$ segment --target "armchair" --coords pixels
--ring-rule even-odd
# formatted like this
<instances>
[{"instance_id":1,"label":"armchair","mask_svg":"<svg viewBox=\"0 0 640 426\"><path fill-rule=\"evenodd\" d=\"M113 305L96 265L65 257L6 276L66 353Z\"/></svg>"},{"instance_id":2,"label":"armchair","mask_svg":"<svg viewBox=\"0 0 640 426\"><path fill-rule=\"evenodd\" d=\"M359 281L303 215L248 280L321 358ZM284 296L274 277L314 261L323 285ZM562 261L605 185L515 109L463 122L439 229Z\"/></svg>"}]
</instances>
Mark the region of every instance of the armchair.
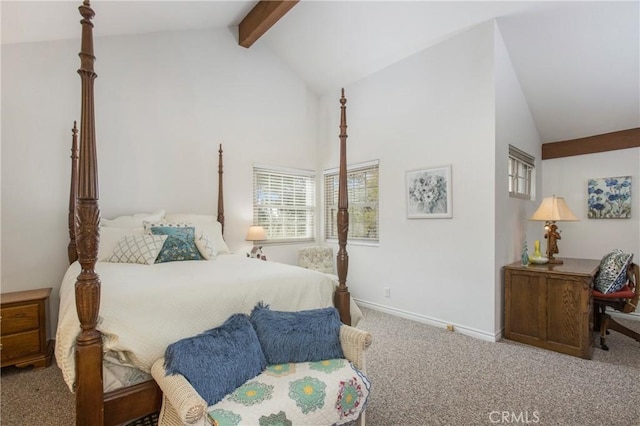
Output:
<instances>
[{"instance_id":1,"label":"armchair","mask_svg":"<svg viewBox=\"0 0 640 426\"><path fill-rule=\"evenodd\" d=\"M610 293L602 293L598 289L594 288L592 292L595 312L595 328L600 330L600 345L603 350L609 349L606 343L606 335L612 330L619 332L640 342L640 334L622 325L606 313L606 308L610 307L617 311L624 313L630 313L636 310L640 296L639 286L640 270L638 264L630 263L627 270L627 283L620 290Z\"/></svg>"},{"instance_id":2,"label":"armchair","mask_svg":"<svg viewBox=\"0 0 640 426\"><path fill-rule=\"evenodd\" d=\"M312 246L299 249L298 254L298 262L299 266L328 274L335 274L333 250L331 247L319 246Z\"/></svg>"}]
</instances>

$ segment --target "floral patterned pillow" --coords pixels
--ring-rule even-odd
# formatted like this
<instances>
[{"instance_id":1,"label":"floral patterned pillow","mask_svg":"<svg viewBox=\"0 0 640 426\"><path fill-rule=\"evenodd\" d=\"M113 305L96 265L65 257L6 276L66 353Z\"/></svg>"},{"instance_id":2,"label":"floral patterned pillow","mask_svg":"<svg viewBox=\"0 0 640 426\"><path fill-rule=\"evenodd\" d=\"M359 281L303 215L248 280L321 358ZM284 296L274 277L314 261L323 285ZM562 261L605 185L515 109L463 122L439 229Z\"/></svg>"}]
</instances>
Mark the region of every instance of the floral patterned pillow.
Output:
<instances>
[{"instance_id":1,"label":"floral patterned pillow","mask_svg":"<svg viewBox=\"0 0 640 426\"><path fill-rule=\"evenodd\" d=\"M627 254L618 248L603 257L601 261L599 270L595 280L595 286L597 290L604 294L617 292L627 283L627 270L630 263L632 262L633 254Z\"/></svg>"},{"instance_id":2,"label":"floral patterned pillow","mask_svg":"<svg viewBox=\"0 0 640 426\"><path fill-rule=\"evenodd\" d=\"M154 235L166 235L167 238L155 262L160 263L176 261L195 260L203 260L197 248L195 242L195 227L179 224L167 224L162 226L150 226L150 233Z\"/></svg>"}]
</instances>

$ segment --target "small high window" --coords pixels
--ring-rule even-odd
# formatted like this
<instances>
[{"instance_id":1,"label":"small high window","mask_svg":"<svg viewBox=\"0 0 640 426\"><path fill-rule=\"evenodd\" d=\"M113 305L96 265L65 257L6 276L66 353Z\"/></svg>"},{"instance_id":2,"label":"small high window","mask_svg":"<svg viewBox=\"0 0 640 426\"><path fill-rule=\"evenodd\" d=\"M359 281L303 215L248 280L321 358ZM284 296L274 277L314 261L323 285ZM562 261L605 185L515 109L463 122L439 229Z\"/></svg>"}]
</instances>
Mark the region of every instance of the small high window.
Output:
<instances>
[{"instance_id":1,"label":"small high window","mask_svg":"<svg viewBox=\"0 0 640 426\"><path fill-rule=\"evenodd\" d=\"M509 144L509 196L530 200L535 196L535 158L513 146Z\"/></svg>"}]
</instances>

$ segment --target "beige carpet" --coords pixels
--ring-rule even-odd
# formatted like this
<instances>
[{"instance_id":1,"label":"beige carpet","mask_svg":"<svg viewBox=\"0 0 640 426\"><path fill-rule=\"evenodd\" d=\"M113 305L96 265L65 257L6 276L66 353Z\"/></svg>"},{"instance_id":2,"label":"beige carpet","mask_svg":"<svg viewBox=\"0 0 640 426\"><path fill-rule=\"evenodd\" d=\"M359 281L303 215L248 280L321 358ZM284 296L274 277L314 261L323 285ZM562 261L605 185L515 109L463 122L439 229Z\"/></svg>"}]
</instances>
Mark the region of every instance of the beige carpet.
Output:
<instances>
[{"instance_id":1,"label":"beige carpet","mask_svg":"<svg viewBox=\"0 0 640 426\"><path fill-rule=\"evenodd\" d=\"M610 349L607 353L596 347L593 360L585 360L504 340L497 343L488 342L363 308L364 318L359 327L372 332L374 342L368 352L368 374L372 381L372 394L367 411L367 425L372 426L531 424L573 426L593 425L640 426L640 343L612 331L608 341ZM58 367L53 363L49 368L37 370L3 368L0 381L1 393L0 424L8 426L40 425L65 426L74 425L74 400L63 381ZM628 326L640 331L640 321L625 321Z\"/></svg>"},{"instance_id":2,"label":"beige carpet","mask_svg":"<svg viewBox=\"0 0 640 426\"><path fill-rule=\"evenodd\" d=\"M603 425L640 426L640 343L614 332L608 338L609 352L595 348L593 360L585 360L505 340L497 343L488 342L370 310L364 310L366 315L361 327L372 332L373 342L367 354L368 372L372 381L372 395L366 416L368 426L532 424L572 426ZM630 325L640 331L640 321L625 321L625 325Z\"/></svg>"}]
</instances>

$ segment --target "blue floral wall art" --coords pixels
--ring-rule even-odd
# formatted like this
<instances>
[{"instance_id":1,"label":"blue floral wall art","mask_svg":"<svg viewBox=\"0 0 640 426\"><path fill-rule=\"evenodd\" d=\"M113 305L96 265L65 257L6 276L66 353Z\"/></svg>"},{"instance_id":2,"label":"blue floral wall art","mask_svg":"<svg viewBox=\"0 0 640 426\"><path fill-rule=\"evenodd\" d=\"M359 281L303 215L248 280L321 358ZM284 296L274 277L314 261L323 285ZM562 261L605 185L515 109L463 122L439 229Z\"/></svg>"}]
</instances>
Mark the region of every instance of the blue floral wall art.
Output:
<instances>
[{"instance_id":1,"label":"blue floral wall art","mask_svg":"<svg viewBox=\"0 0 640 426\"><path fill-rule=\"evenodd\" d=\"M620 177L598 178L588 180L588 218L595 219L618 219L631 218L631 176L624 176Z\"/></svg>"}]
</instances>

